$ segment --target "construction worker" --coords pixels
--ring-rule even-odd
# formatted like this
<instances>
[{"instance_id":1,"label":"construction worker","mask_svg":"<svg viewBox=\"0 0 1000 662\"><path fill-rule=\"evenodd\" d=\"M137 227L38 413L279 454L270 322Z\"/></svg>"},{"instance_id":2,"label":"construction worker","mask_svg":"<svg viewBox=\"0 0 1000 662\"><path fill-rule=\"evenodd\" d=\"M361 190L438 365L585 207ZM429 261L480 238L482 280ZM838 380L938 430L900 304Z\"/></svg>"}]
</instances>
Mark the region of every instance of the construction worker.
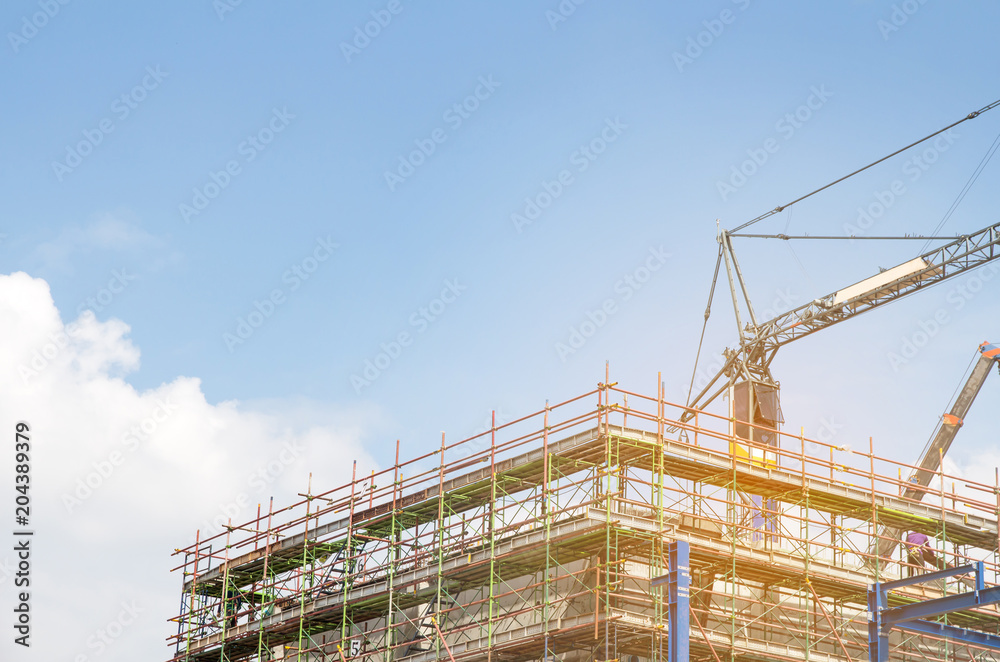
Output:
<instances>
[{"instance_id":1,"label":"construction worker","mask_svg":"<svg viewBox=\"0 0 1000 662\"><path fill-rule=\"evenodd\" d=\"M925 567L925 564L929 564L936 569L942 569L950 567L941 560L937 556L929 544L929 538L924 534L914 531L908 533L905 541L905 545L907 549L907 562L909 566L908 570L911 577L917 573L918 569L922 571Z\"/></svg>"},{"instance_id":2,"label":"construction worker","mask_svg":"<svg viewBox=\"0 0 1000 662\"><path fill-rule=\"evenodd\" d=\"M242 604L242 599L236 589L227 589L223 607L223 617L225 620L226 629L236 627L239 610Z\"/></svg>"}]
</instances>

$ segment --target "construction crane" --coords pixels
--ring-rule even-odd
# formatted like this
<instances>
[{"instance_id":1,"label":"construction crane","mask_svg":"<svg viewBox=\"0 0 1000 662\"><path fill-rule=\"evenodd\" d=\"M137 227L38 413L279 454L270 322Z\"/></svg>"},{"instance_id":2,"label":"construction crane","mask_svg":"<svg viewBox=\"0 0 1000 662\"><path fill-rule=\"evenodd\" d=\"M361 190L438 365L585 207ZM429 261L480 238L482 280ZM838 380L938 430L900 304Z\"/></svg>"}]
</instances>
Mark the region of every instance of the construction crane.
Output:
<instances>
[{"instance_id":1,"label":"construction crane","mask_svg":"<svg viewBox=\"0 0 1000 662\"><path fill-rule=\"evenodd\" d=\"M725 364L693 399L694 373L689 392L688 409L681 421L692 419L695 410L703 409L725 391L730 390L734 419L748 423L736 424L736 435L768 445L777 442L767 428L776 429L782 420L779 398L779 384L772 376L770 366L779 347L833 325L978 267L1000 256L1000 225L992 225L972 234L951 238L950 242L904 263L764 322L757 321L732 244L733 237L793 239L842 239L846 237L829 237L745 234L739 232L845 180L1000 105L1000 99L925 137L796 199L741 224L732 231L719 231L718 238L720 247L708 303L704 316L707 327L721 263L725 263L739 337L738 347L724 350ZM748 321L744 324L739 300L741 295L746 307ZM907 236L893 239L942 239ZM992 149L983 160L988 162Z\"/></svg>"},{"instance_id":2,"label":"construction crane","mask_svg":"<svg viewBox=\"0 0 1000 662\"><path fill-rule=\"evenodd\" d=\"M949 449L964 421L972 404L980 391L991 369L995 364L1000 372L1000 347L984 342L978 348L979 356L968 379L958 392L948 413L943 415L929 441L923 450L913 473L907 480L907 485L901 492L902 496L920 501L926 493L926 489L935 473L939 470L942 459ZM885 528L879 533L877 549L879 558L888 558L899 543L899 538L903 531L899 529Z\"/></svg>"},{"instance_id":3,"label":"construction crane","mask_svg":"<svg viewBox=\"0 0 1000 662\"><path fill-rule=\"evenodd\" d=\"M723 231L719 235L720 253L715 276L717 281L720 261L725 263L740 339L737 347L724 350L725 364L690 402L687 418L693 417L693 410L704 408L726 390L733 387L736 418L765 428L776 428L782 419L778 398L779 383L772 376L771 365L779 348L794 341L984 265L1000 257L1000 223L957 238L929 252L763 322L757 321L732 245L732 237L746 236ZM767 442L765 431L753 429L750 436L737 433L744 438ZM741 294L747 308L748 320L744 325L739 298Z\"/></svg>"}]
</instances>

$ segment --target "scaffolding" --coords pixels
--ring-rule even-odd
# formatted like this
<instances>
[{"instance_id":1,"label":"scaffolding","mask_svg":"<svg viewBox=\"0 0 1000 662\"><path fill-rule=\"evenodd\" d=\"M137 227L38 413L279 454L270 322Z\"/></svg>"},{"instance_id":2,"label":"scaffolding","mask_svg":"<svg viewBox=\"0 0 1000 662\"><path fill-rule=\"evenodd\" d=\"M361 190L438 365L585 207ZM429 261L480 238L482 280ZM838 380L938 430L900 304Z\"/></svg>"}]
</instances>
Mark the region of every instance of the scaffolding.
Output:
<instances>
[{"instance_id":1,"label":"scaffolding","mask_svg":"<svg viewBox=\"0 0 1000 662\"><path fill-rule=\"evenodd\" d=\"M915 500L908 478L918 467L874 456L869 438L861 451L775 430L764 437L778 441L766 446L734 434L747 423L666 402L659 376L655 397L625 390L605 377L595 390L455 443L442 439L435 451L401 462L398 440L394 464L332 490L315 494L307 489L300 502L267 512L178 551L184 587L170 642L174 662L260 660L391 662L559 660L563 662L657 662L667 659L668 602L658 579L668 573L668 545L683 540L690 547L690 657L701 661L768 660L831 662L863 659L868 651L867 586L924 571L909 563L904 545L897 545L890 556L878 557L878 541L888 533L916 531L931 537L937 559L951 567L983 562L985 584L998 584L1000 484L986 485L940 472ZM894 632L888 642L893 659L932 662L989 662L997 652L929 635ZM961 583L907 584L885 596L889 607L960 593ZM1000 613L993 605L948 614L947 624L1000 634Z\"/></svg>"}]
</instances>

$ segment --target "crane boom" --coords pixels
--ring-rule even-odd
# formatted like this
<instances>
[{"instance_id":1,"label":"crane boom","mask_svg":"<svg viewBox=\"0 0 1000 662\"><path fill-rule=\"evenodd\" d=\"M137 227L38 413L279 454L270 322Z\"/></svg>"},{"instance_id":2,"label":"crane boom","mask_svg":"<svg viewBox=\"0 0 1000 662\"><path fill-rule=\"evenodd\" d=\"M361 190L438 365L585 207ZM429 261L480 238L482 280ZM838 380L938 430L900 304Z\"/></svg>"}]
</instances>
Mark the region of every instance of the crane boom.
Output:
<instances>
[{"instance_id":1,"label":"crane boom","mask_svg":"<svg viewBox=\"0 0 1000 662\"><path fill-rule=\"evenodd\" d=\"M932 476L939 470L941 458L947 453L973 402L981 389L990 370L995 365L1000 366L1000 347L984 342L979 348L980 355L966 383L958 394L950 411L942 417L934 434L922 453L917 465L918 469L908 481L920 487L908 487L903 491L903 496L920 500L925 492L922 488L928 485Z\"/></svg>"},{"instance_id":2,"label":"crane boom","mask_svg":"<svg viewBox=\"0 0 1000 662\"><path fill-rule=\"evenodd\" d=\"M739 376L752 377L773 383L769 368L779 347L796 340L983 265L1000 257L1000 223L959 238L890 269L758 324L747 324L738 348L725 350L726 361L722 368L690 402L691 409L702 409L711 402ZM728 232L723 232L720 241L725 249L732 250ZM716 391L712 390L723 375L729 377Z\"/></svg>"},{"instance_id":3,"label":"crane boom","mask_svg":"<svg viewBox=\"0 0 1000 662\"><path fill-rule=\"evenodd\" d=\"M1000 347L984 342L979 347L980 355L968 379L958 394L949 412L943 416L930 440L922 452L917 464L917 468L907 481L909 485L902 490L902 496L919 501L923 498L931 479L939 469L941 461L949 449L991 369L996 364L1000 370ZM898 545L902 530L887 528L880 532L878 542L878 557L887 559Z\"/></svg>"}]
</instances>

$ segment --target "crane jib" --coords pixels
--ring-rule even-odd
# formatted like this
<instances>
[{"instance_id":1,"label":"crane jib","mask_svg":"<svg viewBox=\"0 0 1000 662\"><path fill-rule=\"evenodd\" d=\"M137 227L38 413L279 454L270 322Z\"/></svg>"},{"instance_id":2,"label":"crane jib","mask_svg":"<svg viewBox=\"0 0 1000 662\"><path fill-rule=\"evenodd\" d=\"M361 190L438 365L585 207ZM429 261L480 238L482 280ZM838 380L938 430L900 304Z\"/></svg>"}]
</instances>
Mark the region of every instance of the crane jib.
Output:
<instances>
[{"instance_id":1,"label":"crane jib","mask_svg":"<svg viewBox=\"0 0 1000 662\"><path fill-rule=\"evenodd\" d=\"M1000 225L992 225L897 266L799 307L761 324L755 337L748 344L783 345L793 340L904 296L933 284L969 271L1000 257Z\"/></svg>"},{"instance_id":2,"label":"crane jib","mask_svg":"<svg viewBox=\"0 0 1000 662\"><path fill-rule=\"evenodd\" d=\"M702 409L715 399L726 387L710 393L713 387L723 375L728 376L727 382L732 383L737 374L755 373L767 383L774 383L770 375L770 365L779 347L838 323L984 265L1000 257L1000 224L995 224L961 237L894 267L758 324L747 324L739 348L725 350L726 364L690 402L690 409ZM739 281L741 290L745 288L733 254L734 275ZM723 232L724 249L733 250ZM736 286L731 282L735 307Z\"/></svg>"}]
</instances>

